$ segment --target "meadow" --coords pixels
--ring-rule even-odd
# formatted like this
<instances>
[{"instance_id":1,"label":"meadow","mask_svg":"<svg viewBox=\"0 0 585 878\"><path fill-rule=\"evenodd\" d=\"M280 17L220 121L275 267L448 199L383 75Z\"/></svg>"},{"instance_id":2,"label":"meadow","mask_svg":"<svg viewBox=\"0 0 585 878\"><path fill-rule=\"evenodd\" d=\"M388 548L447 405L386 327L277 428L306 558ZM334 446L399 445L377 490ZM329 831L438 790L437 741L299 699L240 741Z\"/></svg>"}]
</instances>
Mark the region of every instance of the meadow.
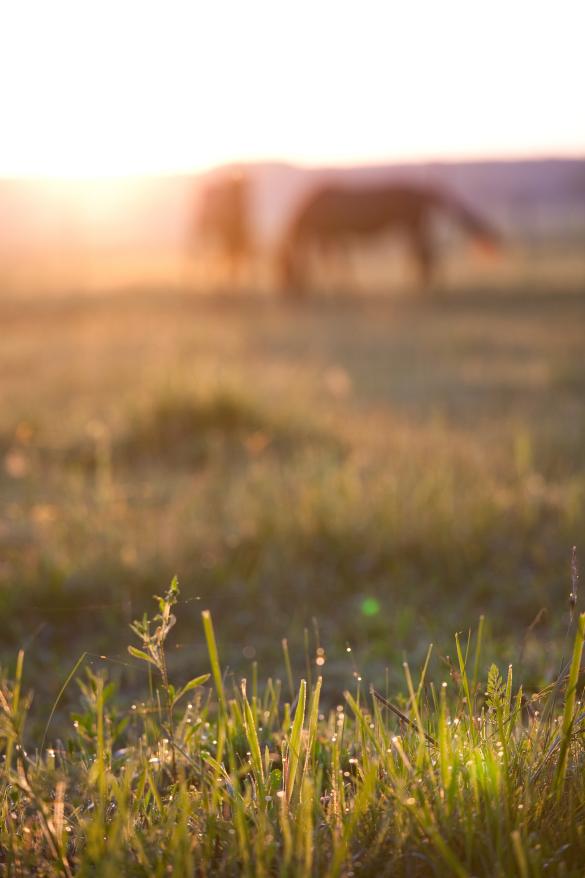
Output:
<instances>
[{"instance_id":1,"label":"meadow","mask_svg":"<svg viewBox=\"0 0 585 878\"><path fill-rule=\"evenodd\" d=\"M265 295L197 296L179 290L131 289L97 295L6 296L0 303L1 655L5 676L1 733L4 749L2 868L9 874L215 874L578 875L585 859L582 721L579 705L579 603L570 611L572 546L582 553L585 518L585 299L581 290L545 286L496 291L479 286L436 297L326 296L297 306ZM176 574L181 587L159 605L158 640L128 627L150 610ZM179 687L210 672L182 699ZM164 614L173 611L177 623L165 630Z\"/></svg>"}]
</instances>

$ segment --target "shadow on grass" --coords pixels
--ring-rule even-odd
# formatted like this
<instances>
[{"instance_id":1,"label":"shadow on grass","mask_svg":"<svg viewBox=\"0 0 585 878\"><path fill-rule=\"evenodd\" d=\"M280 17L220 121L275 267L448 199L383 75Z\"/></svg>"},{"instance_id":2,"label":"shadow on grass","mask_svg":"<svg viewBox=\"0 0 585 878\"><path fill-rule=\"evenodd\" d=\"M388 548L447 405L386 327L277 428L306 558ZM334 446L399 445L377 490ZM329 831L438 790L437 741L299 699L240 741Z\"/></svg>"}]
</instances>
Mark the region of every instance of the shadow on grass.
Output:
<instances>
[{"instance_id":1,"label":"shadow on grass","mask_svg":"<svg viewBox=\"0 0 585 878\"><path fill-rule=\"evenodd\" d=\"M130 412L122 429L114 433L107 424L98 421L88 424L86 435L62 446L45 443L42 431L32 433L23 449L19 443L19 429L0 435L0 455L7 458L14 453L34 457L42 466L54 466L64 469L77 469L90 474L106 467L127 470L137 465L176 468L196 468L204 466L209 460L223 454L235 458L249 459L265 454L287 457L299 451L315 447L337 456L344 453L346 447L339 437L298 413L281 410L269 410L247 395L232 388L220 388L213 393L178 393L156 397L147 404Z\"/></svg>"},{"instance_id":2,"label":"shadow on grass","mask_svg":"<svg viewBox=\"0 0 585 878\"><path fill-rule=\"evenodd\" d=\"M128 430L113 446L113 458L127 465L137 460L156 460L171 465L203 464L218 446L232 452L255 456L265 451L287 455L306 445L326 445L341 451L341 443L335 437L294 415L267 411L251 398L230 389L221 389L210 395L176 395L157 400L150 410L135 416Z\"/></svg>"}]
</instances>

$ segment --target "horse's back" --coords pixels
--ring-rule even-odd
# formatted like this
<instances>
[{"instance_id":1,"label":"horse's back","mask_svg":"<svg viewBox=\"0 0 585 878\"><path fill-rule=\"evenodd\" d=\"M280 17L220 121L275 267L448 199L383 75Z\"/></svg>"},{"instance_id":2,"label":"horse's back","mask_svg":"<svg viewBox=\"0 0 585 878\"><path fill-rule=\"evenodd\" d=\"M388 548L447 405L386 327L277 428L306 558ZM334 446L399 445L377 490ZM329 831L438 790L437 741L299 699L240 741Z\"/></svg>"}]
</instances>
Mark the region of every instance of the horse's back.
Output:
<instances>
[{"instance_id":1,"label":"horse's back","mask_svg":"<svg viewBox=\"0 0 585 878\"><path fill-rule=\"evenodd\" d=\"M414 222L431 209L435 201L435 197L431 190L397 185L383 185L358 188L326 187L314 192L305 203L293 224L293 228L299 237L308 237L314 234L370 233L381 229L390 224L396 224Z\"/></svg>"}]
</instances>

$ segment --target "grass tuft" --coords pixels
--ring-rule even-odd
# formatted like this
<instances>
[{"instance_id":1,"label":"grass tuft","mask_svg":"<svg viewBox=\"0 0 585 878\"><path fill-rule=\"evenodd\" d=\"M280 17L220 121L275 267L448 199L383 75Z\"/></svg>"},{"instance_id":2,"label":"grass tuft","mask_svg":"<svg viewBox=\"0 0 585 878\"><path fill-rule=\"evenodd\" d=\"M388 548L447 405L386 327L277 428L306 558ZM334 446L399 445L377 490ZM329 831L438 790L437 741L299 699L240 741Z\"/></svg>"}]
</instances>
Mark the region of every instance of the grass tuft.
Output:
<instances>
[{"instance_id":1,"label":"grass tuft","mask_svg":"<svg viewBox=\"0 0 585 878\"><path fill-rule=\"evenodd\" d=\"M585 854L585 749L579 693L585 614L579 616L570 670L565 680L527 696L514 687L511 667L505 682L493 663L483 678L476 648L472 681L467 676L467 653L455 638L460 667L451 683L432 680L431 649L427 651L416 690L408 663L404 663L406 691L387 698L371 687L371 699L345 692L349 716L342 705L329 708L321 706L322 676L310 690L303 678L292 705L280 702L281 681L255 682L251 700L245 682L226 690L210 611L201 613L210 669L179 687L169 677L165 642L179 604L177 580L158 601L154 632L148 617L132 625L145 649L130 648L130 654L150 670L151 690L128 710L104 675L91 672L80 683L86 713L75 713L74 732L38 749L25 743L25 718L31 699L23 693L23 652L18 655L14 680L3 679L0 691L0 745L5 753L0 774L2 862L6 875L176 874L324 876L361 875L516 876L581 875ZM565 687L564 703L557 698L560 685ZM205 688L211 675L214 689Z\"/></svg>"}]
</instances>

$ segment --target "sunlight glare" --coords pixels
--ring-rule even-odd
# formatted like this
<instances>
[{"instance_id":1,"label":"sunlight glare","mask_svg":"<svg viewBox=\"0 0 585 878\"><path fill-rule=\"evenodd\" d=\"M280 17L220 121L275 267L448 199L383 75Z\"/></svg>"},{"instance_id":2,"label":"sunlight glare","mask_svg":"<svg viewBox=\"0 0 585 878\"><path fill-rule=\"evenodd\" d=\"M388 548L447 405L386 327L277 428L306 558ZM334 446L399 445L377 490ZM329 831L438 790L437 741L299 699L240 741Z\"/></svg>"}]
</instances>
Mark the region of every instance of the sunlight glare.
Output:
<instances>
[{"instance_id":1,"label":"sunlight glare","mask_svg":"<svg viewBox=\"0 0 585 878\"><path fill-rule=\"evenodd\" d=\"M578 2L562 0L552 13L548 4L497 1L480 13L476 5L457 0L438 5L418 0L409 4L366 2L359 7L331 2L275 4L260 0L247 3L139 2L56 0L52 4L23 0L3 12L4 47L0 60L1 99L4 128L0 175L95 176L187 172L227 160L278 157L297 161L341 163L422 157L582 151L585 146L585 117L576 112L578 91L585 69L580 43L584 15Z\"/></svg>"}]
</instances>

